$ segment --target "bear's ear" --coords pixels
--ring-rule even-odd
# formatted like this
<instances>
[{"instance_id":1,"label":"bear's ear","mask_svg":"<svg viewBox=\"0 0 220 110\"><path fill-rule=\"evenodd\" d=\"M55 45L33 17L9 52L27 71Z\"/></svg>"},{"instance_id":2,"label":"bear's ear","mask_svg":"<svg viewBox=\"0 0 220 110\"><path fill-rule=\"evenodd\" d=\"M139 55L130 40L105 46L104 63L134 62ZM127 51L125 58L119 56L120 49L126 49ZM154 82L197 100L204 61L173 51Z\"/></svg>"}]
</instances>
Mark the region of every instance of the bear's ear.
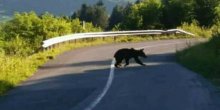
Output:
<instances>
[{"instance_id":1,"label":"bear's ear","mask_svg":"<svg viewBox=\"0 0 220 110\"><path fill-rule=\"evenodd\" d=\"M144 51L144 49L140 49L140 51Z\"/></svg>"},{"instance_id":2,"label":"bear's ear","mask_svg":"<svg viewBox=\"0 0 220 110\"><path fill-rule=\"evenodd\" d=\"M131 48L131 50L136 50L133 48Z\"/></svg>"}]
</instances>

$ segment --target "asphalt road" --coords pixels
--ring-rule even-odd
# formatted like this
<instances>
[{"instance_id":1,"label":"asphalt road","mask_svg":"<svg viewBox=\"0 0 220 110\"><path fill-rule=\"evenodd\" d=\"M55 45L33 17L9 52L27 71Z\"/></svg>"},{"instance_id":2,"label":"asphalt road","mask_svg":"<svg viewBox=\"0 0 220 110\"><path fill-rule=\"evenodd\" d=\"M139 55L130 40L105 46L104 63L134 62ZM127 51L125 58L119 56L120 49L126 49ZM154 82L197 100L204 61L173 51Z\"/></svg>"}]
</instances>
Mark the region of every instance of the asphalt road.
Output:
<instances>
[{"instance_id":1,"label":"asphalt road","mask_svg":"<svg viewBox=\"0 0 220 110\"><path fill-rule=\"evenodd\" d=\"M8 95L0 98L0 110L220 110L220 100L219 93L207 80L195 73L177 64L174 56L176 51L185 48L187 40L166 40L164 41L156 41L136 43L130 43L110 44L106 45L83 48L63 53L40 68L33 76L13 90L8 93ZM114 53L119 49L124 48L124 47L129 48L133 47L135 48L146 47L145 52L150 56L146 59L140 59L148 66L141 66L132 61L129 67L117 69L111 68L114 70L112 80L113 81L107 84L109 80L110 67ZM108 84L109 87L103 97L100 97L106 87ZM100 98L99 102L94 104L99 97ZM175 43L182 43L180 44L173 44ZM89 107L93 104L93 107Z\"/></svg>"}]
</instances>

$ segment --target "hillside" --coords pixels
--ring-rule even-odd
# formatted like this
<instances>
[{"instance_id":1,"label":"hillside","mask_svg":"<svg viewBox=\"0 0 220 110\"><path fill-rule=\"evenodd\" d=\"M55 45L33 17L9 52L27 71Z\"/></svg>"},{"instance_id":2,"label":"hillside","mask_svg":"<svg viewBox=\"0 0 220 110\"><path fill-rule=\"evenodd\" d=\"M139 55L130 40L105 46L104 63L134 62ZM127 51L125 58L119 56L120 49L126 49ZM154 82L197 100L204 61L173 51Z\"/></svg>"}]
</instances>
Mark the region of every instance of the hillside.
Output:
<instances>
[{"instance_id":1,"label":"hillside","mask_svg":"<svg viewBox=\"0 0 220 110\"><path fill-rule=\"evenodd\" d=\"M14 12L25 12L34 11L39 14L43 13L46 11L52 13L56 15L71 15L72 13L80 8L81 4L85 3L88 4L93 4L97 2L99 0L1 0L0 3L0 11L4 11L4 15L9 15L7 16L13 15ZM113 7L117 4L125 4L128 2L133 2L137 0L103 0L104 3L107 8L108 12L110 13Z\"/></svg>"}]
</instances>

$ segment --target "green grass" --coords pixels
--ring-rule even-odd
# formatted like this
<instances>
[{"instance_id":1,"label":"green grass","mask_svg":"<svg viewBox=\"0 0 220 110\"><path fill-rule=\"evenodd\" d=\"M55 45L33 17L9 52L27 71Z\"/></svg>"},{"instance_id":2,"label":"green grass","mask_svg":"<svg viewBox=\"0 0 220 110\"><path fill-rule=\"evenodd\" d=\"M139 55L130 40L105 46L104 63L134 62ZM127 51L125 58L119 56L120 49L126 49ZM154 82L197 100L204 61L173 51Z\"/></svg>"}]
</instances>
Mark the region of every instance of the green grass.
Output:
<instances>
[{"instance_id":1,"label":"green grass","mask_svg":"<svg viewBox=\"0 0 220 110\"><path fill-rule=\"evenodd\" d=\"M74 40L72 43L64 43L52 49L44 51L39 52L27 57L17 56L10 56L6 55L0 51L0 96L5 94L11 89L15 87L23 81L30 77L31 76L37 71L38 67L44 64L48 61L48 56L52 56L55 57L60 54L66 51L78 48L86 47L96 45L119 42L137 42L141 41L158 40L170 39L183 38L188 38L191 36L177 36L172 35L168 36L124 36L118 37L114 40L112 37L108 38L102 38L78 40L74 44Z\"/></svg>"},{"instance_id":2,"label":"green grass","mask_svg":"<svg viewBox=\"0 0 220 110\"><path fill-rule=\"evenodd\" d=\"M42 65L48 61L48 56L52 56L55 57L63 52L71 49L89 46L101 44L104 44L110 41L107 40L103 41L101 39L97 39L89 42L83 41L85 42L79 41L76 43L69 44L69 43L62 44L61 46L48 50L39 52L30 56L26 57L16 56L9 56L2 54L0 54L0 96L5 94L9 90L13 88L26 79L34 74L38 68L38 67Z\"/></svg>"},{"instance_id":3,"label":"green grass","mask_svg":"<svg viewBox=\"0 0 220 110\"><path fill-rule=\"evenodd\" d=\"M200 74L211 81L214 84L219 87L220 87L220 37L215 37L210 40L210 41L194 46L177 53L177 58L180 63L186 67Z\"/></svg>"}]
</instances>

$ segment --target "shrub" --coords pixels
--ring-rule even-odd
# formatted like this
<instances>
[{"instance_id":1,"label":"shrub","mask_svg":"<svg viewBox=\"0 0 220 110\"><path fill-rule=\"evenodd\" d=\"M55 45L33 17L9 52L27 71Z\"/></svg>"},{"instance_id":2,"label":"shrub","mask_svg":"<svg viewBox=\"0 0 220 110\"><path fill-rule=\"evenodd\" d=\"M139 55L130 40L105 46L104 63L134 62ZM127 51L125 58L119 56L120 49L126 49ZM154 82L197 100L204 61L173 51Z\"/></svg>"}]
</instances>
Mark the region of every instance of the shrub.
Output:
<instances>
[{"instance_id":1,"label":"shrub","mask_svg":"<svg viewBox=\"0 0 220 110\"><path fill-rule=\"evenodd\" d=\"M213 38L212 36L211 43L212 41L215 48L215 51L216 55L220 55L220 27L219 29L220 25L220 20L216 20L216 24L214 26L213 24L212 30Z\"/></svg>"},{"instance_id":2,"label":"shrub","mask_svg":"<svg viewBox=\"0 0 220 110\"><path fill-rule=\"evenodd\" d=\"M32 48L29 46L28 41L25 40L25 39L18 36L17 37L9 42L4 42L5 46L4 44L3 49L5 50L6 54L12 55L25 56L26 56L32 53Z\"/></svg>"},{"instance_id":3,"label":"shrub","mask_svg":"<svg viewBox=\"0 0 220 110\"><path fill-rule=\"evenodd\" d=\"M85 30L81 24L81 20L80 22L79 19L69 20L62 17L56 17L50 13L46 13L40 16L38 16L35 12L25 13L16 13L13 19L7 22L1 27L0 28L0 48L2 44L4 49L6 53L6 54L15 55L21 55L25 56L29 55L38 51L41 46L43 40L50 39L48 38L56 37L72 33L87 32L101 31L101 28L93 26L92 23L85 23Z\"/></svg>"},{"instance_id":4,"label":"shrub","mask_svg":"<svg viewBox=\"0 0 220 110\"><path fill-rule=\"evenodd\" d=\"M218 86L220 86L220 64L220 35L219 33L215 33L211 39L207 42L194 46L177 53L177 58L180 63L192 70L200 74L209 79L215 84Z\"/></svg>"},{"instance_id":5,"label":"shrub","mask_svg":"<svg viewBox=\"0 0 220 110\"><path fill-rule=\"evenodd\" d=\"M190 32L194 34L198 37L206 38L210 38L212 36L212 32L211 29L206 28L204 27L200 27L197 21L196 20L192 21L192 23L184 23L179 27L177 28L182 29L186 31Z\"/></svg>"}]
</instances>

